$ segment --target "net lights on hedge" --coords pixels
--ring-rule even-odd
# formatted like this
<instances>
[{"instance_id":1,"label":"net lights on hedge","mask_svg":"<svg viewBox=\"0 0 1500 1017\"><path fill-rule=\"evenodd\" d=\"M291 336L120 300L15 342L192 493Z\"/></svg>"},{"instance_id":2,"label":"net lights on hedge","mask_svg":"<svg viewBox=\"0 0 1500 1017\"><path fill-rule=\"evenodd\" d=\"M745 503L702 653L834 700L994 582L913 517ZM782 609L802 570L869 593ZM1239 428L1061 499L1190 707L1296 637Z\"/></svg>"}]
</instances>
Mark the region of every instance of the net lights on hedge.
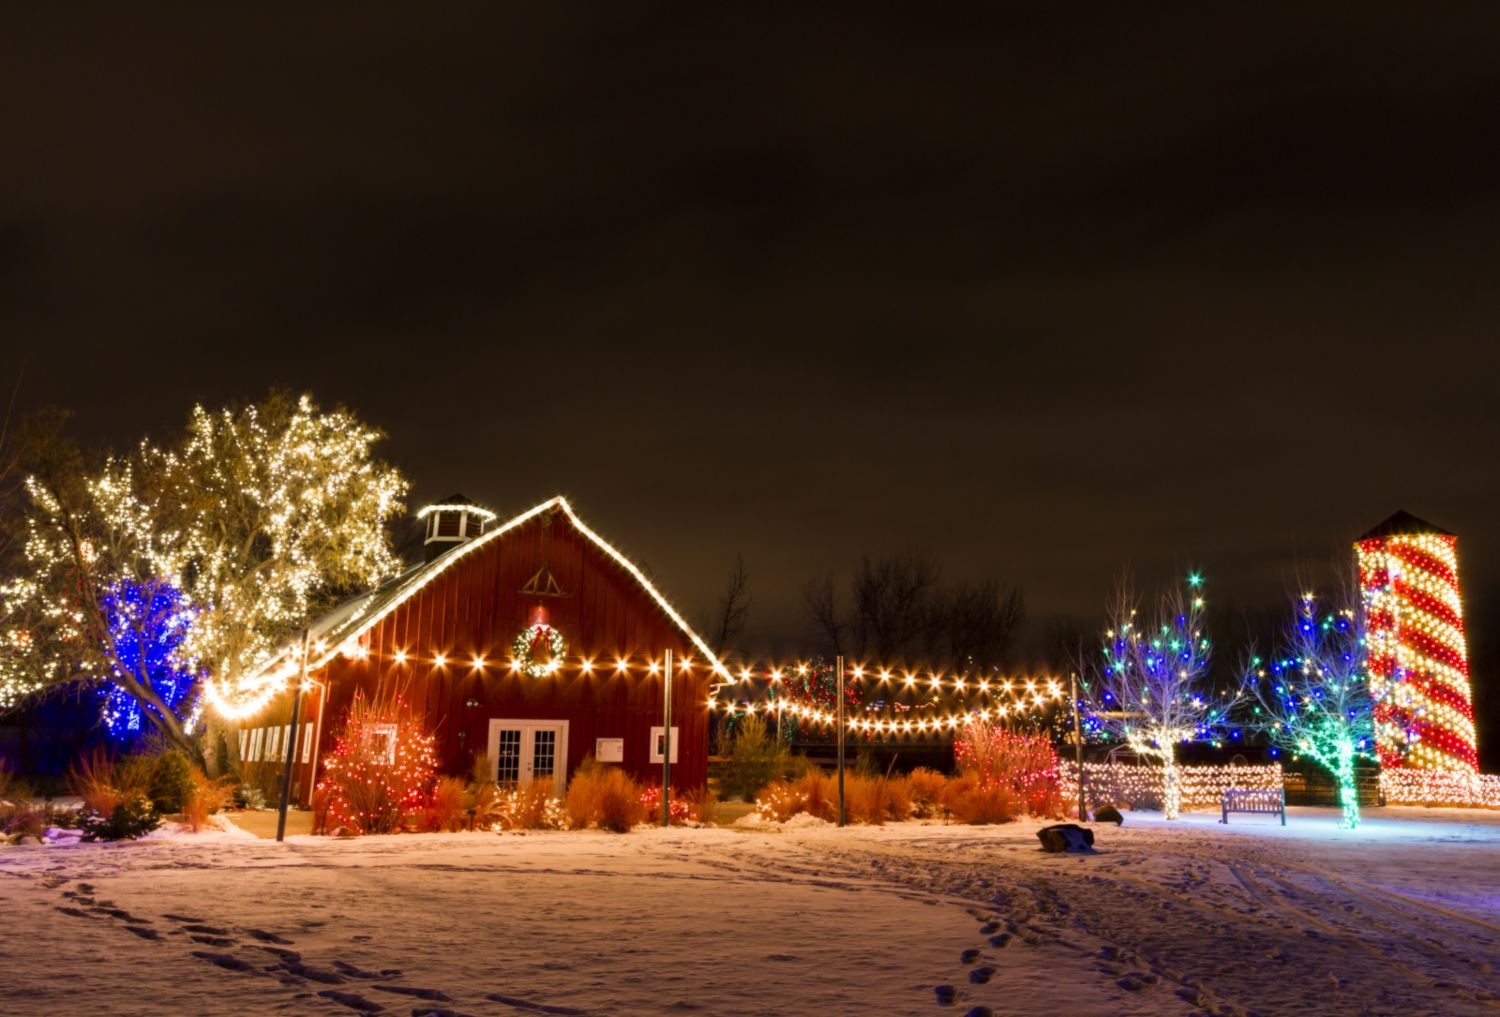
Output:
<instances>
[{"instance_id":1,"label":"net lights on hedge","mask_svg":"<svg viewBox=\"0 0 1500 1017\"><path fill-rule=\"evenodd\" d=\"M1284 787L1283 771L1279 762L1267 765L1207 765L1187 764L1177 767L1177 799L1180 808L1220 806L1224 791L1229 789L1279 791ZM1157 808L1163 806L1167 796L1164 768L1155 765L1085 762L1084 781L1087 800L1094 806L1122 804L1133 807ZM1063 787L1077 786L1077 767L1071 759L1064 758L1059 761L1059 780Z\"/></svg>"}]
</instances>

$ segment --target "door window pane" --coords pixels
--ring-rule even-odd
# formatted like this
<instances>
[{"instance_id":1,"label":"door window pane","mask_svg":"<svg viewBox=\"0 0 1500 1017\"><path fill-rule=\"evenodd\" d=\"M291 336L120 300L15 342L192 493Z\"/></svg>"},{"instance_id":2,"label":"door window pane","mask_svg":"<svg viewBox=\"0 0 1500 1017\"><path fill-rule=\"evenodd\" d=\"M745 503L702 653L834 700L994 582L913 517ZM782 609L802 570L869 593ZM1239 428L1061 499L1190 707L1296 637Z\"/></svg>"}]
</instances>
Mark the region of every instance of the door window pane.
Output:
<instances>
[{"instance_id":1,"label":"door window pane","mask_svg":"<svg viewBox=\"0 0 1500 1017\"><path fill-rule=\"evenodd\" d=\"M539 728L534 730L532 780L552 780L555 775L555 762L557 733L555 729L545 729Z\"/></svg>"},{"instance_id":2,"label":"door window pane","mask_svg":"<svg viewBox=\"0 0 1500 1017\"><path fill-rule=\"evenodd\" d=\"M518 784L520 778L521 728L503 728L498 731L498 745L496 758L497 766L497 784L513 786Z\"/></svg>"}]
</instances>

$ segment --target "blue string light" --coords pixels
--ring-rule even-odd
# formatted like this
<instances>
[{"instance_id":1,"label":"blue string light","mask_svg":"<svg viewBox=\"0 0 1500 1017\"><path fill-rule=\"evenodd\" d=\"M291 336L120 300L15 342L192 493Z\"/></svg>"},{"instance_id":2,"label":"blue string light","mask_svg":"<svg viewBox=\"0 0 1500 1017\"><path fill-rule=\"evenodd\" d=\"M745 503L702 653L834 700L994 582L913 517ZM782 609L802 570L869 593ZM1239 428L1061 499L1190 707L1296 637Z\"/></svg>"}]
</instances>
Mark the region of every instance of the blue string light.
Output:
<instances>
[{"instance_id":1,"label":"blue string light","mask_svg":"<svg viewBox=\"0 0 1500 1017\"><path fill-rule=\"evenodd\" d=\"M142 704L124 688L125 683L139 682L142 674L164 704L182 721L191 707L199 675L177 661L177 652L197 615L197 610L179 590L165 583L140 583L123 579L108 589L100 601L119 662L131 670L129 674L116 672L110 685L101 691L101 717L109 736L125 742L139 736L147 719Z\"/></svg>"}]
</instances>

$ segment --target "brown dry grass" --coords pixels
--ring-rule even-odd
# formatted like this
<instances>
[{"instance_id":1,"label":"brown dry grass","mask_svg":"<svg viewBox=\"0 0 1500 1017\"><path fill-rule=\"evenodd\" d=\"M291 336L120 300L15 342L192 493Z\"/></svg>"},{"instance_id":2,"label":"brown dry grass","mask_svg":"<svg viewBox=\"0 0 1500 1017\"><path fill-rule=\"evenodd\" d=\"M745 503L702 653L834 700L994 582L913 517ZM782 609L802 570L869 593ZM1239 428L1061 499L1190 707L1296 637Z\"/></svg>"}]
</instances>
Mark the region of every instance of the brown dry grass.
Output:
<instances>
[{"instance_id":1,"label":"brown dry grass","mask_svg":"<svg viewBox=\"0 0 1500 1017\"><path fill-rule=\"evenodd\" d=\"M887 797L886 806L886 814L890 820L898 822L909 820L912 816L912 803L909 785L905 777L898 776L885 779Z\"/></svg>"},{"instance_id":2,"label":"brown dry grass","mask_svg":"<svg viewBox=\"0 0 1500 1017\"><path fill-rule=\"evenodd\" d=\"M148 795L154 768L154 759L142 756L115 757L102 747L79 759L68 772L68 786L72 792L82 798L87 807L102 815L109 816L120 803Z\"/></svg>"},{"instance_id":3,"label":"brown dry grass","mask_svg":"<svg viewBox=\"0 0 1500 1017\"><path fill-rule=\"evenodd\" d=\"M467 822L466 783L460 778L445 776L437 779L421 811L418 824L424 832L447 832L463 829Z\"/></svg>"},{"instance_id":4,"label":"brown dry grass","mask_svg":"<svg viewBox=\"0 0 1500 1017\"><path fill-rule=\"evenodd\" d=\"M646 819L646 811L641 799L641 789L623 770L586 761L576 773L567 790L564 806L571 828L581 829L593 826L616 832L626 832Z\"/></svg>"},{"instance_id":5,"label":"brown dry grass","mask_svg":"<svg viewBox=\"0 0 1500 1017\"><path fill-rule=\"evenodd\" d=\"M757 798L757 811L772 821L783 822L799 813L807 813L830 822L836 821L838 809L838 784L836 776L813 770L794 781L772 781ZM845 816L848 823L882 825L888 821L903 821L911 817L911 803L909 789L904 778L885 778L845 772Z\"/></svg>"},{"instance_id":6,"label":"brown dry grass","mask_svg":"<svg viewBox=\"0 0 1500 1017\"><path fill-rule=\"evenodd\" d=\"M812 770L792 782L792 791L801 799L802 807L798 810L829 821L836 819L838 795L836 779L820 770Z\"/></svg>"},{"instance_id":7,"label":"brown dry grass","mask_svg":"<svg viewBox=\"0 0 1500 1017\"><path fill-rule=\"evenodd\" d=\"M512 803L508 820L510 829L547 829L556 827L558 804L550 785L542 782L535 782L512 793Z\"/></svg>"},{"instance_id":8,"label":"brown dry grass","mask_svg":"<svg viewBox=\"0 0 1500 1017\"><path fill-rule=\"evenodd\" d=\"M209 778L201 769L194 767L192 771L192 788L186 799L182 815L184 821L194 833L201 832L209 816L220 811L228 805L233 798L234 787L225 777Z\"/></svg>"},{"instance_id":9,"label":"brown dry grass","mask_svg":"<svg viewBox=\"0 0 1500 1017\"><path fill-rule=\"evenodd\" d=\"M704 787L690 789L683 794L683 799L688 805L690 812L691 818L698 822L708 824L712 823L717 812L718 804L718 797L711 789Z\"/></svg>"},{"instance_id":10,"label":"brown dry grass","mask_svg":"<svg viewBox=\"0 0 1500 1017\"><path fill-rule=\"evenodd\" d=\"M993 784L986 784L971 773L951 779L948 783L942 798L942 806L960 822L975 825L1011 822L1021 809L1021 803L1015 793L1008 788Z\"/></svg>"},{"instance_id":11,"label":"brown dry grass","mask_svg":"<svg viewBox=\"0 0 1500 1017\"><path fill-rule=\"evenodd\" d=\"M910 772L905 778L911 802L912 815L918 818L936 818L942 814L942 800L950 779L936 770L924 767L918 767Z\"/></svg>"}]
</instances>

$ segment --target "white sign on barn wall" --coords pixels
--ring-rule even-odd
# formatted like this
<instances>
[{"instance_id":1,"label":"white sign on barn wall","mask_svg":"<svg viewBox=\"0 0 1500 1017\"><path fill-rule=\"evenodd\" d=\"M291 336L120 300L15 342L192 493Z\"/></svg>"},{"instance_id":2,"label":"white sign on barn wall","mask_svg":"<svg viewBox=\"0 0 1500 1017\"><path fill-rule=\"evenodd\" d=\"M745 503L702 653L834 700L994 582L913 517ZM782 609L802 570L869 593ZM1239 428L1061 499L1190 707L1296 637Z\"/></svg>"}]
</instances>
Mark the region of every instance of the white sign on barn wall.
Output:
<instances>
[{"instance_id":1,"label":"white sign on barn wall","mask_svg":"<svg viewBox=\"0 0 1500 1017\"><path fill-rule=\"evenodd\" d=\"M618 763L623 761L624 738L596 738L595 759L600 762L607 763Z\"/></svg>"}]
</instances>

